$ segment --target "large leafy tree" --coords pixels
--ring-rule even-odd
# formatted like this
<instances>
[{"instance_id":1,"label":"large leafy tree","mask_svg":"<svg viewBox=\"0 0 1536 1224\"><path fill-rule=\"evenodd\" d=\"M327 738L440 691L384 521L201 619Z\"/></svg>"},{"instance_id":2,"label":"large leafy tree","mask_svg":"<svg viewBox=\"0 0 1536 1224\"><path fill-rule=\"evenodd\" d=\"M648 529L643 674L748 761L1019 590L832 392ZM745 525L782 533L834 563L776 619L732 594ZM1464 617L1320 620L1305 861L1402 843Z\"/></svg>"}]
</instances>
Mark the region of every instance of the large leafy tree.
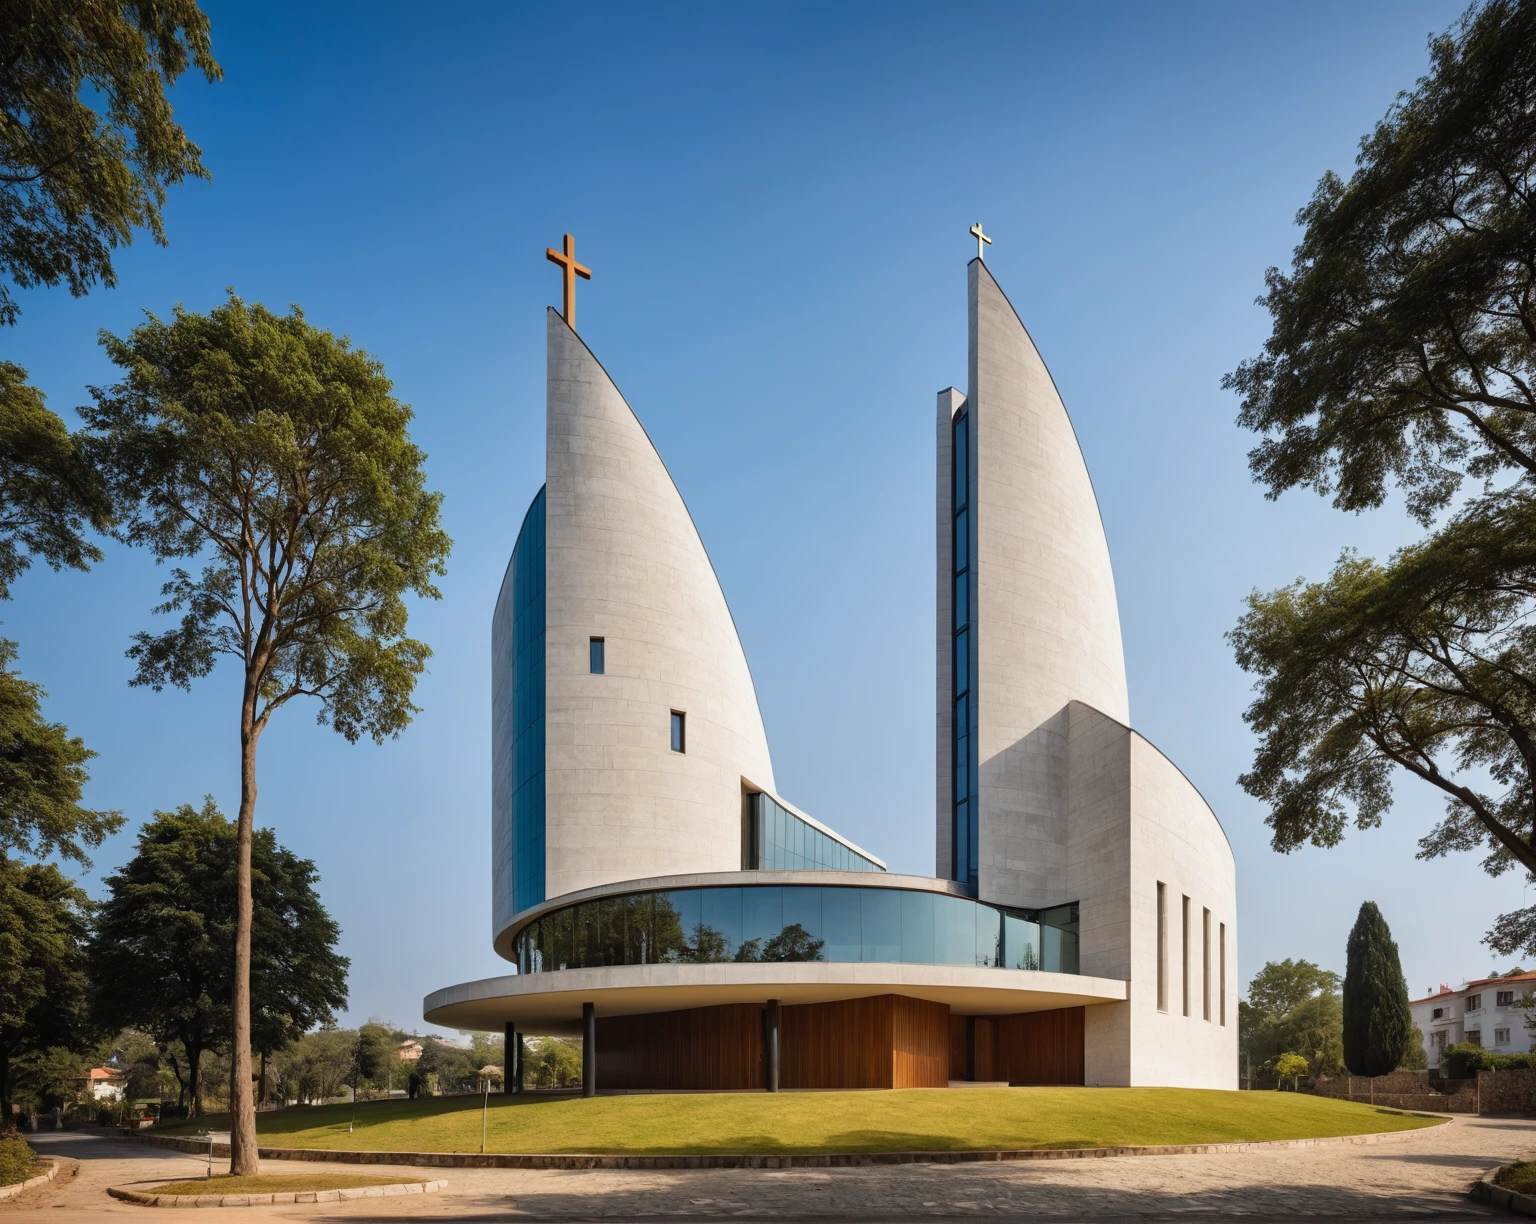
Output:
<instances>
[{"instance_id":1,"label":"large leafy tree","mask_svg":"<svg viewBox=\"0 0 1536 1224\"><path fill-rule=\"evenodd\" d=\"M1400 966L1398 951L1387 924L1374 902L1363 902L1347 943L1347 962L1342 994L1343 1053L1346 1066L1355 1075L1376 1076L1390 1073L1402 1065L1419 1033L1412 1022L1406 985Z\"/></svg>"},{"instance_id":2,"label":"large leafy tree","mask_svg":"<svg viewBox=\"0 0 1536 1224\"><path fill-rule=\"evenodd\" d=\"M1279 1020L1304 1003L1322 994L1336 993L1340 984L1339 975L1304 959L1294 960L1288 958L1283 961L1266 963L1255 975L1249 986L1247 1003L1255 1009L1256 1017L1263 1022Z\"/></svg>"},{"instance_id":3,"label":"large leafy tree","mask_svg":"<svg viewBox=\"0 0 1536 1224\"><path fill-rule=\"evenodd\" d=\"M1305 1057L1311 1074L1335 1074L1342 1069L1342 1026L1338 975L1307 960L1268 962L1249 983L1248 998L1239 1005L1239 1043L1249 1071L1261 1075L1275 1073L1276 1058L1290 1051Z\"/></svg>"},{"instance_id":4,"label":"large leafy tree","mask_svg":"<svg viewBox=\"0 0 1536 1224\"><path fill-rule=\"evenodd\" d=\"M1378 506L1396 485L1426 526L1449 508L1469 478L1484 485L1427 539L1380 564L1346 552L1328 579L1254 595L1232 638L1239 663L1258 677L1258 696L1245 716L1261 739L1244 787L1268 804L1275 848L1336 844L1350 824L1373 827L1391 805L1393 777L1401 771L1441 791L1447 816L1420 844L1423 858L1483 846L1493 873L1518 865L1536 874L1536 729L1532 527L1536 524L1536 11L1536 4L1493 0L1473 7L1454 30L1430 42L1431 69L1365 139L1350 179L1327 174L1298 218L1304 232L1288 273L1270 268L1264 299L1274 326L1263 351L1225 380L1243 396L1240 423L1260 434L1249 467L1272 497L1294 487L1312 487L1349 511ZM1488 939L1499 952L1536 946L1536 909L1500 917Z\"/></svg>"},{"instance_id":5,"label":"large leafy tree","mask_svg":"<svg viewBox=\"0 0 1536 1224\"><path fill-rule=\"evenodd\" d=\"M237 921L236 880L239 851L237 829L208 798L199 810L185 804L171 812L160 812L141 830L134 859L105 881L111 893L101 905L89 955L95 1014L108 1027L132 1026L151 1034L163 1048L180 1041L188 1064L187 1079L192 1113L201 1113L203 1089L202 1061L208 1050L231 1047L231 1005ZM260 829L252 840L254 919L251 963L257 967L252 999L255 1034L264 1053L279 1049L310 1027L331 1021L333 1010L345 1004L348 961L333 950L339 932L315 893L315 867L277 844L271 830Z\"/></svg>"},{"instance_id":6,"label":"large leafy tree","mask_svg":"<svg viewBox=\"0 0 1536 1224\"><path fill-rule=\"evenodd\" d=\"M86 764L95 754L61 725L46 721L41 709L42 689L13 671L15 644L0 638L0 854L15 852L39 859L54 853L85 864L87 846L97 846L123 823L120 813L84 808L81 803L83 788L89 777Z\"/></svg>"},{"instance_id":7,"label":"large leafy tree","mask_svg":"<svg viewBox=\"0 0 1536 1224\"><path fill-rule=\"evenodd\" d=\"M135 0L116 4L93 0L0 0L0 268L21 288L65 282L77 297L98 282L116 285L111 250L131 242L135 227L147 228L156 242L165 244L161 212L167 186L189 177L207 178L199 150L174 120L165 89L193 65L211 82L222 74L211 53L208 20L193 0ZM14 324L19 310L7 287L0 285L0 324Z\"/></svg>"},{"instance_id":8,"label":"large leafy tree","mask_svg":"<svg viewBox=\"0 0 1536 1224\"><path fill-rule=\"evenodd\" d=\"M85 946L90 906L84 894L52 864L20 864L0 852L0 1120L10 1119L16 1071L38 1071L36 1064L56 1061L49 1051L79 1048L90 1036Z\"/></svg>"},{"instance_id":9,"label":"large leafy tree","mask_svg":"<svg viewBox=\"0 0 1536 1224\"><path fill-rule=\"evenodd\" d=\"M36 556L56 569L67 567L83 570L103 556L86 535L88 527L103 532L111 526L112 506L105 486L82 452L79 438L70 435L63 421L46 407L44 394L27 382L27 371L12 362L0 361L0 599L9 598L11 585Z\"/></svg>"},{"instance_id":10,"label":"large leafy tree","mask_svg":"<svg viewBox=\"0 0 1536 1224\"><path fill-rule=\"evenodd\" d=\"M198 569L173 568L160 611L181 614L175 627L135 638L136 684L189 687L223 656L233 659L240 681L236 719L241 761L233 1014L232 1172L246 1175L257 1168L251 1076L251 950L250 848L256 803L258 742L274 713L298 697L317 699L319 718L353 742L365 734L378 741L398 735L417 710L410 698L431 651L407 635L407 595L436 598L450 543L439 522L441 497L425 488L424 455L409 439L410 408L395 399L380 363L348 342L310 324L297 308L281 317L232 296L207 316L178 309L169 323L153 317L126 337L105 336L108 354L125 375L117 385L93 391L95 405L84 410L98 459L126 510L122 536L164 560L191 561Z\"/></svg>"}]
</instances>

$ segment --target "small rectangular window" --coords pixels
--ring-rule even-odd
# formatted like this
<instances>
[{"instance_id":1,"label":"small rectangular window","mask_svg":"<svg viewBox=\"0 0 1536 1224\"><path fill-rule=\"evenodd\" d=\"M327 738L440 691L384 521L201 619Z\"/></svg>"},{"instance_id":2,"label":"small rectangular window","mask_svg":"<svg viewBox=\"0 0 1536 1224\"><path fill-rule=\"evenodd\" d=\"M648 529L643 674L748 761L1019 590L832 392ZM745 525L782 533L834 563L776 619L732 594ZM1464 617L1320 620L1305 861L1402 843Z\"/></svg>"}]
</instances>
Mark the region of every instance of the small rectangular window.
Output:
<instances>
[{"instance_id":1,"label":"small rectangular window","mask_svg":"<svg viewBox=\"0 0 1536 1224\"><path fill-rule=\"evenodd\" d=\"M1187 896L1182 896L1182 958L1181 975L1182 997L1182 1012L1185 1017L1191 1016L1191 899Z\"/></svg>"},{"instance_id":2,"label":"small rectangular window","mask_svg":"<svg viewBox=\"0 0 1536 1224\"><path fill-rule=\"evenodd\" d=\"M598 675L604 674L605 668L605 639L601 637L591 637L589 643L589 661L590 673Z\"/></svg>"},{"instance_id":3,"label":"small rectangular window","mask_svg":"<svg viewBox=\"0 0 1536 1224\"><path fill-rule=\"evenodd\" d=\"M1226 974L1227 953L1226 948L1226 926L1222 922L1219 926L1219 944L1218 948L1219 964L1219 1021L1221 1026L1225 1026L1227 1017L1226 1012L1227 983Z\"/></svg>"},{"instance_id":4,"label":"small rectangular window","mask_svg":"<svg viewBox=\"0 0 1536 1224\"><path fill-rule=\"evenodd\" d=\"M1495 1028L1495 1044L1508 1044L1510 1040L1510 1030L1507 1028Z\"/></svg>"},{"instance_id":5,"label":"small rectangular window","mask_svg":"<svg viewBox=\"0 0 1536 1224\"><path fill-rule=\"evenodd\" d=\"M1165 1013L1168 1009L1167 976L1167 936L1166 885L1160 881L1156 885L1156 958L1156 994L1157 1008Z\"/></svg>"},{"instance_id":6,"label":"small rectangular window","mask_svg":"<svg viewBox=\"0 0 1536 1224\"><path fill-rule=\"evenodd\" d=\"M1437 1020L1444 1018L1444 1008L1434 1008L1432 1014L1432 1019Z\"/></svg>"},{"instance_id":7,"label":"small rectangular window","mask_svg":"<svg viewBox=\"0 0 1536 1224\"><path fill-rule=\"evenodd\" d=\"M1211 913L1208 908L1202 908L1202 1011L1203 1019L1208 1022L1212 1019L1212 970Z\"/></svg>"},{"instance_id":8,"label":"small rectangular window","mask_svg":"<svg viewBox=\"0 0 1536 1224\"><path fill-rule=\"evenodd\" d=\"M1500 991L1496 993L1496 1005L1502 1007L1511 1006L1513 1003L1514 995L1513 991Z\"/></svg>"},{"instance_id":9,"label":"small rectangular window","mask_svg":"<svg viewBox=\"0 0 1536 1224\"><path fill-rule=\"evenodd\" d=\"M1464 1011L1469 1013L1480 1009L1482 1005L1480 994L1475 994L1467 997L1464 1006Z\"/></svg>"},{"instance_id":10,"label":"small rectangular window","mask_svg":"<svg viewBox=\"0 0 1536 1224\"><path fill-rule=\"evenodd\" d=\"M674 752L681 753L686 752L685 722L685 712L671 711L671 748Z\"/></svg>"},{"instance_id":11,"label":"small rectangular window","mask_svg":"<svg viewBox=\"0 0 1536 1224\"><path fill-rule=\"evenodd\" d=\"M1479 1046L1482 1046L1481 1029L1468 1029L1465 1033L1465 1041L1471 1044Z\"/></svg>"}]
</instances>

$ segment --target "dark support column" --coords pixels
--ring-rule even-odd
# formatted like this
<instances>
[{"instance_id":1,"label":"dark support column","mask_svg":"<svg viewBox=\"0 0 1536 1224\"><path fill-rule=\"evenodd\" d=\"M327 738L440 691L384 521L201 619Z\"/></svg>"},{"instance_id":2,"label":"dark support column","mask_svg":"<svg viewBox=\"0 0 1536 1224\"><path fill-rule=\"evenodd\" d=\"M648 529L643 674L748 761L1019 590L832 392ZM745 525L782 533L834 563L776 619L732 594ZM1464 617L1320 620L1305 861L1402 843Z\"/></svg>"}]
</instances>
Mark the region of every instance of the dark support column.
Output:
<instances>
[{"instance_id":1,"label":"dark support column","mask_svg":"<svg viewBox=\"0 0 1536 1224\"><path fill-rule=\"evenodd\" d=\"M976 1018L968 1015L965 1019L965 1069L966 1079L971 1082L976 1082Z\"/></svg>"},{"instance_id":2,"label":"dark support column","mask_svg":"<svg viewBox=\"0 0 1536 1224\"><path fill-rule=\"evenodd\" d=\"M766 1053L766 1091L776 1093L779 1089L779 1003L775 998L767 1001L765 1037Z\"/></svg>"},{"instance_id":3,"label":"dark support column","mask_svg":"<svg viewBox=\"0 0 1536 1224\"><path fill-rule=\"evenodd\" d=\"M586 1002L583 1006L583 1095L587 1097L594 1097L596 1093L595 1007L594 1003Z\"/></svg>"},{"instance_id":4,"label":"dark support column","mask_svg":"<svg viewBox=\"0 0 1536 1224\"><path fill-rule=\"evenodd\" d=\"M507 1020L504 1024L504 1052L503 1077L504 1093L516 1092L516 1042L515 1023Z\"/></svg>"},{"instance_id":5,"label":"dark support column","mask_svg":"<svg viewBox=\"0 0 1536 1224\"><path fill-rule=\"evenodd\" d=\"M514 1049L516 1058L515 1091L521 1093L525 1090L523 1077L524 1073L524 1036L518 1032L515 1036L515 1044Z\"/></svg>"}]
</instances>

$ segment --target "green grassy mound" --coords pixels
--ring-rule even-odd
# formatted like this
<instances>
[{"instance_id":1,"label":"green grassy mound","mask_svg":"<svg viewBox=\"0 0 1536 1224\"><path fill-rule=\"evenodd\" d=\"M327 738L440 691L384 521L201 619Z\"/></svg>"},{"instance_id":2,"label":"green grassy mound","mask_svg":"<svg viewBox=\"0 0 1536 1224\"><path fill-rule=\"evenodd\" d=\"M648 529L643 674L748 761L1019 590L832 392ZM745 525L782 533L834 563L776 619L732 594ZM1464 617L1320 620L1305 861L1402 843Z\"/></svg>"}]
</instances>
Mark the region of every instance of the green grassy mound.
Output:
<instances>
[{"instance_id":1,"label":"green grassy mound","mask_svg":"<svg viewBox=\"0 0 1536 1224\"><path fill-rule=\"evenodd\" d=\"M1501 1168L1495 1177L1496 1184L1518 1193L1536 1195L1536 1161L1518 1161Z\"/></svg>"},{"instance_id":2,"label":"green grassy mound","mask_svg":"<svg viewBox=\"0 0 1536 1224\"><path fill-rule=\"evenodd\" d=\"M145 1193L189 1195L265 1194L349 1189L381 1185L424 1184L425 1179L343 1174L296 1175L268 1175L238 1176L225 1174L206 1179L174 1182L150 1188Z\"/></svg>"},{"instance_id":3,"label":"green grassy mound","mask_svg":"<svg viewBox=\"0 0 1536 1224\"><path fill-rule=\"evenodd\" d=\"M1441 1119L1304 1094L1149 1088L1045 1088L611 1096L591 1099L496 1095L489 1098L488 1152L620 1154L874 1152L912 1150L1054 1149L1134 1145L1196 1144L1341 1136L1421 1128ZM356 1130L350 1134L351 1105L288 1109L257 1114L258 1135L266 1146L351 1150L479 1152L481 1136L480 1097L370 1102L355 1107ZM228 1126L219 1118L206 1118L165 1131Z\"/></svg>"}]
</instances>

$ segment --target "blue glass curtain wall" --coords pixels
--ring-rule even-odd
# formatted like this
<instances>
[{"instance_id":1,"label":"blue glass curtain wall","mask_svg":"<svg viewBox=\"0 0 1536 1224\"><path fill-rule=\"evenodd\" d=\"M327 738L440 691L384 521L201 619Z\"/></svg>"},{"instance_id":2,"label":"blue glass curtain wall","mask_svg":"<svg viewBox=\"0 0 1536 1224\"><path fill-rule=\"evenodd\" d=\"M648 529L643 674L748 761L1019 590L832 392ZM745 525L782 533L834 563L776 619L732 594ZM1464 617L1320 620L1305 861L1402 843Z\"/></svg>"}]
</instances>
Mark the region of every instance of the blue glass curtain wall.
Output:
<instances>
[{"instance_id":1,"label":"blue glass curtain wall","mask_svg":"<svg viewBox=\"0 0 1536 1224\"><path fill-rule=\"evenodd\" d=\"M963 411L952 424L952 501L953 535L952 666L954 710L952 752L953 809L952 814L952 878L976 893L979 873L979 821L976 716L977 676L974 615L976 602L973 456L968 412Z\"/></svg>"},{"instance_id":2,"label":"blue glass curtain wall","mask_svg":"<svg viewBox=\"0 0 1536 1224\"><path fill-rule=\"evenodd\" d=\"M526 515L513 552L513 672L512 817L514 913L538 904L545 900L545 491L541 488Z\"/></svg>"},{"instance_id":3,"label":"blue glass curtain wall","mask_svg":"<svg viewBox=\"0 0 1536 1224\"><path fill-rule=\"evenodd\" d=\"M795 961L888 962L993 967L1078 973L1077 905L1036 912L1005 909L957 896L891 888L810 885L701 888L634 893L598 899L555 910L525 927L513 943L520 973L656 963L777 962ZM1068 925L1048 925L1048 918Z\"/></svg>"},{"instance_id":4,"label":"blue glass curtain wall","mask_svg":"<svg viewBox=\"0 0 1536 1224\"><path fill-rule=\"evenodd\" d=\"M742 866L744 870L804 870L885 871L882 867L804 821L763 792L743 795L743 845Z\"/></svg>"}]
</instances>

